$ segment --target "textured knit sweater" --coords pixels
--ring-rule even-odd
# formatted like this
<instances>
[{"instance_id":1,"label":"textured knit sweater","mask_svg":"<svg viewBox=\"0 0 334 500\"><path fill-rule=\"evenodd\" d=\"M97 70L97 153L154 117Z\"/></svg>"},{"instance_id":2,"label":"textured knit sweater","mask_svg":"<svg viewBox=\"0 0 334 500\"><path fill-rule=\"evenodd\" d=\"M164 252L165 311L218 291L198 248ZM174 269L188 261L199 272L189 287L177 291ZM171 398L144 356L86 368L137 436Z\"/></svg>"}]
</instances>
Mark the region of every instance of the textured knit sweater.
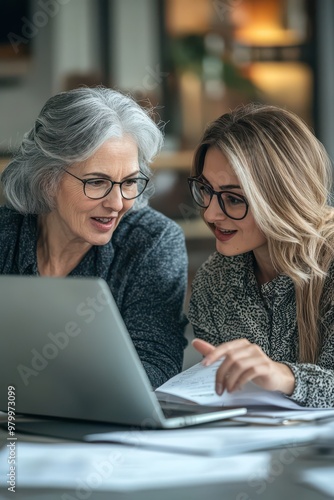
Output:
<instances>
[{"instance_id":1,"label":"textured knit sweater","mask_svg":"<svg viewBox=\"0 0 334 500\"><path fill-rule=\"evenodd\" d=\"M193 283L189 312L189 319L193 326L195 336L216 345L235 339L245 338L261 347L264 352L273 360L288 365L295 375L295 390L290 397L301 405L311 407L334 407L334 271L332 266L325 283L323 299L328 305L320 322L321 326L320 336L322 340L318 364L298 363L298 334L296 320L296 305L294 285L291 279L285 275L279 275L273 280L259 287L254 274L254 257L252 252L228 258L216 252L205 262L198 272Z\"/></svg>"},{"instance_id":2,"label":"textured knit sweater","mask_svg":"<svg viewBox=\"0 0 334 500\"><path fill-rule=\"evenodd\" d=\"M150 208L148 207L135 211L131 211L123 217L110 242L103 246L93 246L77 266L70 274L71 276L100 277L107 281L139 356L154 388L163 383L182 370L183 352L186 343L184 332L187 321L183 313L183 307L187 281L187 256L183 232L176 223ZM0 274L38 275L36 250L37 244L37 217L32 215L24 216L5 207L0 207Z\"/></svg>"}]
</instances>

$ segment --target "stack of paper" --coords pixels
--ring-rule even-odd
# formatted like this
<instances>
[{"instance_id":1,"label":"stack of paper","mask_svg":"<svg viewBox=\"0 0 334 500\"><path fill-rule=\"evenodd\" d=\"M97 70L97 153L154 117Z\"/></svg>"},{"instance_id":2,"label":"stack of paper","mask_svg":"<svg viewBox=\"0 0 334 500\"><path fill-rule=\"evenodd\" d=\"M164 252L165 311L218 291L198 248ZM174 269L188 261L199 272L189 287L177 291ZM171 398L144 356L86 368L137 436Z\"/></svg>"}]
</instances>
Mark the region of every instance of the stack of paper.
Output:
<instances>
[{"instance_id":1,"label":"stack of paper","mask_svg":"<svg viewBox=\"0 0 334 500\"><path fill-rule=\"evenodd\" d=\"M318 422L320 423L334 420L334 409L309 409L287 410L282 409L280 410L273 410L272 408L260 409L249 408L245 416L235 417L232 419L236 421L253 424L282 425L289 425L300 424L310 422Z\"/></svg>"},{"instance_id":2,"label":"stack of paper","mask_svg":"<svg viewBox=\"0 0 334 500\"><path fill-rule=\"evenodd\" d=\"M262 416L261 411L259 414L259 408L266 410L266 416L269 416L268 411L278 412L276 410L291 410L303 412L307 411L309 412L318 411L318 416L313 418L334 417L334 409L320 410L316 408L306 408L298 404L280 392L276 391L269 391L262 388L251 382L247 383L239 390L229 393L226 391L221 395L217 395L215 391L215 378L216 372L221 363L221 360L207 367L199 363L180 373L169 380L161 386L155 391L159 400L163 402L196 404L212 406L246 407L250 414ZM237 419L243 421L247 421L247 417L241 417ZM327 412L321 414L322 411Z\"/></svg>"},{"instance_id":3,"label":"stack of paper","mask_svg":"<svg viewBox=\"0 0 334 500\"><path fill-rule=\"evenodd\" d=\"M287 447L298 446L315 442L320 436L326 432L325 426L311 425L302 425L297 427L267 427L259 426L253 427L191 428L174 430L138 431L130 431L95 434L86 436L86 441L99 442L110 442L128 444L140 447L167 451L212 456L230 456L240 453L280 447Z\"/></svg>"},{"instance_id":4,"label":"stack of paper","mask_svg":"<svg viewBox=\"0 0 334 500\"><path fill-rule=\"evenodd\" d=\"M249 456L221 457L203 457L148 450L126 446L110 445L97 445L84 443L72 444L41 444L17 443L17 491L21 488L70 488L75 490L76 494L75 498L88 498L95 490L137 490L151 488L164 488L170 486L222 483L246 482L253 473L265 479L270 465L270 456L266 453L253 454ZM0 451L0 477L5 478L8 471L8 452L5 448Z\"/></svg>"}]
</instances>

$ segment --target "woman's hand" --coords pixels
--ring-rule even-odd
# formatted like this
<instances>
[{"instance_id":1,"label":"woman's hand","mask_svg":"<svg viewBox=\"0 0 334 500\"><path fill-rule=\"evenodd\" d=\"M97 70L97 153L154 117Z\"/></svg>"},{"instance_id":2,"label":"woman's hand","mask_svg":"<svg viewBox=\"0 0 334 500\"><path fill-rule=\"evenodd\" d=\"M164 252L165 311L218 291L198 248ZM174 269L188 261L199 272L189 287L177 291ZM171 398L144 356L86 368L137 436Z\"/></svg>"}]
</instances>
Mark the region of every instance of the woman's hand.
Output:
<instances>
[{"instance_id":1,"label":"woman's hand","mask_svg":"<svg viewBox=\"0 0 334 500\"><path fill-rule=\"evenodd\" d=\"M273 361L266 355L258 345L250 343L247 339L239 339L224 343L216 347L200 339L193 339L192 344L204 357L202 364L208 366L220 359L224 358L216 374L216 390L217 394L221 395L225 389L230 393L240 388L245 384L250 381L267 390L276 390L288 395L292 395L295 384L295 377L289 367L284 364Z\"/></svg>"}]
</instances>

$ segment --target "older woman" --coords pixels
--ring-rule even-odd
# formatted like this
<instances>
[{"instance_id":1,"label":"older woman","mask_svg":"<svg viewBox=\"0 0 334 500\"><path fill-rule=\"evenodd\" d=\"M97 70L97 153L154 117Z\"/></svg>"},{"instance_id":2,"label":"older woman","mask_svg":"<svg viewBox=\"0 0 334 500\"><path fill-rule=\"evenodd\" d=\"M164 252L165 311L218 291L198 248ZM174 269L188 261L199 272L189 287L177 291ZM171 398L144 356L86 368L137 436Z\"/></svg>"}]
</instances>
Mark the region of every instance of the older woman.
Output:
<instances>
[{"instance_id":1,"label":"older woman","mask_svg":"<svg viewBox=\"0 0 334 500\"><path fill-rule=\"evenodd\" d=\"M304 406L317 407L334 407L334 211L330 203L332 172L331 162L323 147L301 119L289 111L272 106L249 104L222 116L209 125L197 149L194 164L194 177L188 179L193 197L203 211L203 218L215 236L217 251L200 269L194 282L189 314L197 338L193 344L205 357L204 364L208 365L219 359L223 360L217 372L216 392L235 391L250 380L264 389L279 391Z\"/></svg>"},{"instance_id":2,"label":"older woman","mask_svg":"<svg viewBox=\"0 0 334 500\"><path fill-rule=\"evenodd\" d=\"M183 335L186 322L182 311L187 281L187 259L183 233L175 223L147 206L150 189L149 179L150 175L149 164L162 146L162 135L158 127L146 112L128 96L106 88L99 87L94 89L82 88L58 94L48 100L41 111L32 129L26 134L18 151L1 176L7 207L0 207L0 274L11 274L51 276L94 276L104 278L110 287L136 348L153 386L158 386L181 370L185 340Z\"/></svg>"}]
</instances>

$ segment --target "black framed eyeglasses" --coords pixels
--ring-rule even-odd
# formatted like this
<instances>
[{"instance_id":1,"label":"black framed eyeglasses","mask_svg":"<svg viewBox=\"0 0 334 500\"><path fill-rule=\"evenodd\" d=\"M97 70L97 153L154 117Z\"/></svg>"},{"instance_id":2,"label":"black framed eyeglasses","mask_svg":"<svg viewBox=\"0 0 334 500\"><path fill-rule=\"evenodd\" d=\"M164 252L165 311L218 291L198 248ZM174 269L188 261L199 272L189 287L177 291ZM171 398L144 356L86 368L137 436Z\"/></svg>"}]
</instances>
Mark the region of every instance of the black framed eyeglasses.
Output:
<instances>
[{"instance_id":1,"label":"black framed eyeglasses","mask_svg":"<svg viewBox=\"0 0 334 500\"><path fill-rule=\"evenodd\" d=\"M91 199L101 199L107 196L111 191L115 185L119 185L121 194L124 199L129 200L135 199L143 193L147 186L149 179L146 175L141 172L139 177L130 178L120 182L113 181L105 178L100 178L82 179L76 176L64 168L63 170L68 174L83 183L83 191L86 196Z\"/></svg>"},{"instance_id":2,"label":"black framed eyeglasses","mask_svg":"<svg viewBox=\"0 0 334 500\"><path fill-rule=\"evenodd\" d=\"M216 195L221 209L225 215L234 220L241 220L247 216L249 206L244 196L235 193L227 190L215 191L207 184L195 177L189 177L188 182L191 194L196 204L203 208L208 208L214 195Z\"/></svg>"}]
</instances>

